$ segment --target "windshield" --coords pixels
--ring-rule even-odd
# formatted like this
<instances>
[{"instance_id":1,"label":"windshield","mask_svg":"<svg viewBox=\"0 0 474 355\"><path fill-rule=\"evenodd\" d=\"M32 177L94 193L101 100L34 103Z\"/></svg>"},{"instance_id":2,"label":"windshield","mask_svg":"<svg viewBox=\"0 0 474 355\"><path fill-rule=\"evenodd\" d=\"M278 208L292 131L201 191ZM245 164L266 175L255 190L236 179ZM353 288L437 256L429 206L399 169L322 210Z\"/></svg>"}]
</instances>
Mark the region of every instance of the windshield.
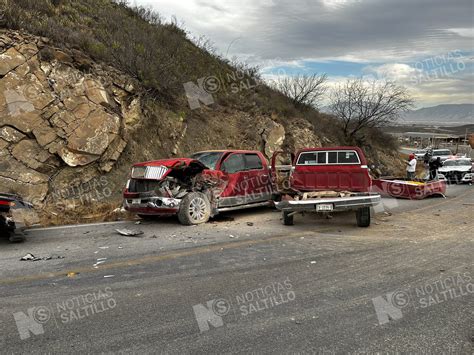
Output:
<instances>
[{"instance_id":1,"label":"windshield","mask_svg":"<svg viewBox=\"0 0 474 355\"><path fill-rule=\"evenodd\" d=\"M447 155L451 155L452 153L448 150L435 150L434 152L433 150L433 155L438 156Z\"/></svg>"},{"instance_id":2,"label":"windshield","mask_svg":"<svg viewBox=\"0 0 474 355\"><path fill-rule=\"evenodd\" d=\"M223 153L224 152L200 152L192 155L191 158L198 160L206 166L207 168L215 170L217 162L218 162L221 157Z\"/></svg>"},{"instance_id":3,"label":"windshield","mask_svg":"<svg viewBox=\"0 0 474 355\"><path fill-rule=\"evenodd\" d=\"M471 161L469 160L452 160L448 161L445 161L443 165L446 166L469 166L471 165Z\"/></svg>"}]
</instances>

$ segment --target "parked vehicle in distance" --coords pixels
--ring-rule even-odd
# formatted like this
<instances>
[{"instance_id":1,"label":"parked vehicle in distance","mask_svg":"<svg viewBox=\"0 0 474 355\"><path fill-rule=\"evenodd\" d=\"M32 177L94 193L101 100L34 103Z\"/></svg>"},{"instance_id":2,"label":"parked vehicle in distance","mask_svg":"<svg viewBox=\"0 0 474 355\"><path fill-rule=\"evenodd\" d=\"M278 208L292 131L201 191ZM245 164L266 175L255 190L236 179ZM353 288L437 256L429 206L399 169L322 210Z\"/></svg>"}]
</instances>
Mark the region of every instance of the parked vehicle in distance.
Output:
<instances>
[{"instance_id":1,"label":"parked vehicle in distance","mask_svg":"<svg viewBox=\"0 0 474 355\"><path fill-rule=\"evenodd\" d=\"M438 169L438 177L440 180L444 180L450 183L457 183L455 184L464 183L473 183L473 164L469 158L452 158L444 161L442 167Z\"/></svg>"},{"instance_id":2,"label":"parked vehicle in distance","mask_svg":"<svg viewBox=\"0 0 474 355\"><path fill-rule=\"evenodd\" d=\"M448 149L433 149L431 152L431 160L435 160L439 157L442 162L453 157L453 153Z\"/></svg>"},{"instance_id":3,"label":"parked vehicle in distance","mask_svg":"<svg viewBox=\"0 0 474 355\"><path fill-rule=\"evenodd\" d=\"M377 205L381 199L379 194L371 192L371 182L366 159L361 149L357 147L328 147L324 148L308 148L300 150L295 154L289 176L281 189L282 200L274 203L277 208L282 211L283 225L294 225L294 214L309 212L328 212L352 210L356 212L356 219L359 227L368 227L371 221L370 212L370 207ZM276 159L281 152L276 152L272 159L272 172L277 185L279 185L279 173L276 167Z\"/></svg>"},{"instance_id":4,"label":"parked vehicle in distance","mask_svg":"<svg viewBox=\"0 0 474 355\"><path fill-rule=\"evenodd\" d=\"M273 191L268 163L263 154L257 151L239 150L200 151L187 158L164 159L134 164L131 171L131 175L123 194L125 209L135 213L144 218L151 216L177 214L181 223L187 225L198 224L207 222L209 218L221 212L258 206L271 205Z\"/></svg>"},{"instance_id":5,"label":"parked vehicle in distance","mask_svg":"<svg viewBox=\"0 0 474 355\"><path fill-rule=\"evenodd\" d=\"M428 150L426 149L417 149L419 150L415 150L413 154L415 155L416 159L421 161L424 160L424 157Z\"/></svg>"}]
</instances>

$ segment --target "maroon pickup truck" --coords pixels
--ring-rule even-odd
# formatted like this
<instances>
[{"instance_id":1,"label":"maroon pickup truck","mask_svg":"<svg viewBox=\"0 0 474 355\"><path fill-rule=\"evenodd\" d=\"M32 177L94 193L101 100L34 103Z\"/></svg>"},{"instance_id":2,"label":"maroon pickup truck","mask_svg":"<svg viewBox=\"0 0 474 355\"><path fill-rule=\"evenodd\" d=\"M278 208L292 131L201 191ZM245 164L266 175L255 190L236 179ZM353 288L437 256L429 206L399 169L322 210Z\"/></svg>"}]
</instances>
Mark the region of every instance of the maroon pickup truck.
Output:
<instances>
[{"instance_id":1,"label":"maroon pickup truck","mask_svg":"<svg viewBox=\"0 0 474 355\"><path fill-rule=\"evenodd\" d=\"M282 195L282 200L274 204L281 212L284 225L292 225L294 220L293 216L298 213L313 212L327 212L354 210L356 214L357 224L361 227L366 227L370 225L370 207L378 204L381 199L379 194L370 192L372 183L369 173L366 159L361 149L356 147L328 147L324 148L312 148L302 149L292 156L292 163L288 173L288 169L282 174L276 165L277 158L282 152L275 153L272 159L272 169L275 183Z\"/></svg>"},{"instance_id":2,"label":"maroon pickup truck","mask_svg":"<svg viewBox=\"0 0 474 355\"><path fill-rule=\"evenodd\" d=\"M188 158L167 159L138 163L132 167L131 176L124 191L124 206L126 210L133 212L144 218L151 216L177 214L181 223L187 225L197 224L206 222L211 217L221 212L266 205L270 205L274 192L268 164L263 154L257 151L238 150L201 151Z\"/></svg>"}]
</instances>

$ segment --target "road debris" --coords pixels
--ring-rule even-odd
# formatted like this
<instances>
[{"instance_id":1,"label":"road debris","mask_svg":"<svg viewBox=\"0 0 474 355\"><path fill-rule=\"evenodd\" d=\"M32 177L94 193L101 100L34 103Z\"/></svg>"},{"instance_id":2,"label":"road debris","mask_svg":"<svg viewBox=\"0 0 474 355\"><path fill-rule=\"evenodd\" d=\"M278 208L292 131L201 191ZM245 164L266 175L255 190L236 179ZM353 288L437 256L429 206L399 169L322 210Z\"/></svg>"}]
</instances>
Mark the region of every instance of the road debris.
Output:
<instances>
[{"instance_id":1,"label":"road debris","mask_svg":"<svg viewBox=\"0 0 474 355\"><path fill-rule=\"evenodd\" d=\"M68 278L73 278L79 274L74 272L69 272L67 275Z\"/></svg>"},{"instance_id":2,"label":"road debris","mask_svg":"<svg viewBox=\"0 0 474 355\"><path fill-rule=\"evenodd\" d=\"M20 261L33 261L42 260L39 258L37 258L32 254L29 253L27 254L21 258L20 257Z\"/></svg>"},{"instance_id":3,"label":"road debris","mask_svg":"<svg viewBox=\"0 0 474 355\"><path fill-rule=\"evenodd\" d=\"M316 264L316 261L312 261L309 263L313 264Z\"/></svg>"},{"instance_id":4,"label":"road debris","mask_svg":"<svg viewBox=\"0 0 474 355\"><path fill-rule=\"evenodd\" d=\"M120 229L116 229L116 232L124 236L128 236L133 237L144 234L144 232L142 231L136 230Z\"/></svg>"},{"instance_id":5,"label":"road debris","mask_svg":"<svg viewBox=\"0 0 474 355\"><path fill-rule=\"evenodd\" d=\"M62 256L53 256L41 257L37 257L30 253L29 253L24 256L20 258L20 261L39 261L44 260L44 261L56 259L63 259L66 257Z\"/></svg>"},{"instance_id":6,"label":"road debris","mask_svg":"<svg viewBox=\"0 0 474 355\"><path fill-rule=\"evenodd\" d=\"M104 275L104 278L111 278L115 276L116 275Z\"/></svg>"},{"instance_id":7,"label":"road debris","mask_svg":"<svg viewBox=\"0 0 474 355\"><path fill-rule=\"evenodd\" d=\"M98 260L93 266L94 268L98 268L98 266L106 262L104 261L106 260Z\"/></svg>"},{"instance_id":8,"label":"road debris","mask_svg":"<svg viewBox=\"0 0 474 355\"><path fill-rule=\"evenodd\" d=\"M255 224L252 222L247 222L247 226L252 226Z\"/></svg>"}]
</instances>

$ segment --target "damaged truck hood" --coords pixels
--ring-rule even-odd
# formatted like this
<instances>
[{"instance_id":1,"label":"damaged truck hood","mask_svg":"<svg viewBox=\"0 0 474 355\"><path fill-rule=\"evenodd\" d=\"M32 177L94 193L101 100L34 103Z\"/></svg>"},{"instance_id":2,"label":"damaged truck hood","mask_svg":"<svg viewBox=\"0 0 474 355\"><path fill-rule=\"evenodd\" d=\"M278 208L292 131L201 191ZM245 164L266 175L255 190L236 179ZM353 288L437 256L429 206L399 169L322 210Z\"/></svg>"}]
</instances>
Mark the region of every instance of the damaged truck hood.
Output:
<instances>
[{"instance_id":1,"label":"damaged truck hood","mask_svg":"<svg viewBox=\"0 0 474 355\"><path fill-rule=\"evenodd\" d=\"M197 160L189 158L173 158L171 159L166 159L143 162L134 164L132 168L132 178L141 179L149 179L160 180L166 177L171 172L174 170L188 170L192 174L197 174L208 168L204 164Z\"/></svg>"},{"instance_id":2,"label":"damaged truck hood","mask_svg":"<svg viewBox=\"0 0 474 355\"><path fill-rule=\"evenodd\" d=\"M196 164L201 166L204 168L206 168L204 164L203 164L199 161L195 159L189 158L171 158L167 159L163 159L137 163L132 166L136 167L157 166L164 166L170 168L178 167L189 166L192 164Z\"/></svg>"}]
</instances>

